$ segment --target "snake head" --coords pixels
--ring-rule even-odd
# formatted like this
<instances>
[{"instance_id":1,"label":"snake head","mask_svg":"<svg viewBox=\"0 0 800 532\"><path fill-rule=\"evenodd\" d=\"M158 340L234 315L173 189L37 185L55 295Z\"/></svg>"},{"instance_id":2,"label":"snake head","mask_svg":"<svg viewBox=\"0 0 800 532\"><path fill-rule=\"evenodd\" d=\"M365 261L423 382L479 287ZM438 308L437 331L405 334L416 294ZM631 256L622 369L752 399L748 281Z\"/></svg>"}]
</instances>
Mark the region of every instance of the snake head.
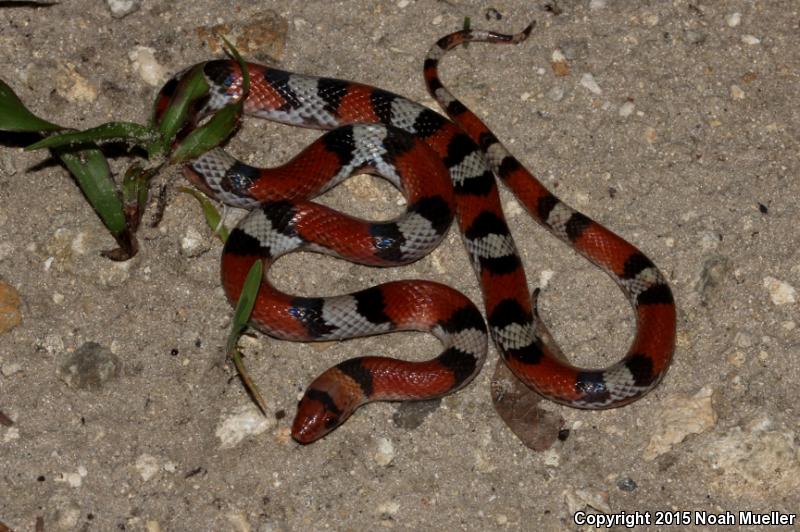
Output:
<instances>
[{"instance_id":1,"label":"snake head","mask_svg":"<svg viewBox=\"0 0 800 532\"><path fill-rule=\"evenodd\" d=\"M351 411L344 411L339 408L332 397L327 392L317 389L312 386L306 392L298 405L298 411L292 426L292 436L298 443L309 444L326 435L337 427L349 417Z\"/></svg>"}]
</instances>

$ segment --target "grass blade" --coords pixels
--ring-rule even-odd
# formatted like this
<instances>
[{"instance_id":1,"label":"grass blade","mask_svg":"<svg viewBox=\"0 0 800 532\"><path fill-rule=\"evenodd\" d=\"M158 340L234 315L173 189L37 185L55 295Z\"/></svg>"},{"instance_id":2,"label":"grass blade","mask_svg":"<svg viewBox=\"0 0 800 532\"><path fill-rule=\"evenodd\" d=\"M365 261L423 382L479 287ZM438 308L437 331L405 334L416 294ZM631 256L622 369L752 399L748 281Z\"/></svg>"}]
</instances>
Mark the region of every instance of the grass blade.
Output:
<instances>
[{"instance_id":1,"label":"grass blade","mask_svg":"<svg viewBox=\"0 0 800 532\"><path fill-rule=\"evenodd\" d=\"M215 147L219 146L233 131L237 125L243 109L243 100L227 105L213 115L206 124L194 130L174 148L170 157L170 164L181 163L197 157Z\"/></svg>"},{"instance_id":2,"label":"grass blade","mask_svg":"<svg viewBox=\"0 0 800 532\"><path fill-rule=\"evenodd\" d=\"M49 131L60 130L62 127L42 119L33 114L28 110L10 87L0 79L0 130L27 132Z\"/></svg>"},{"instance_id":3,"label":"grass blade","mask_svg":"<svg viewBox=\"0 0 800 532\"><path fill-rule=\"evenodd\" d=\"M60 158L73 176L87 199L120 246L120 250L113 250L104 254L116 260L125 260L136 254L136 245L127 225L123 209L123 205L111 176L110 168L107 161L102 153L95 145L88 144L80 150L61 148L54 148L53 153Z\"/></svg>"},{"instance_id":4,"label":"grass blade","mask_svg":"<svg viewBox=\"0 0 800 532\"><path fill-rule=\"evenodd\" d=\"M150 123L153 127L157 127L161 134L163 151L167 150L169 145L180 130L186 126L192 104L207 94L210 88L203 75L202 66L195 68L183 77L166 107L163 111L157 108ZM157 105L161 102L156 101Z\"/></svg>"},{"instance_id":5,"label":"grass blade","mask_svg":"<svg viewBox=\"0 0 800 532\"><path fill-rule=\"evenodd\" d=\"M160 138L159 132L149 127L134 123L126 122L110 122L87 130L71 132L51 136L26 147L25 151L29 151L44 148L50 148L74 145L103 140L136 140L144 146Z\"/></svg>"},{"instance_id":6,"label":"grass blade","mask_svg":"<svg viewBox=\"0 0 800 532\"><path fill-rule=\"evenodd\" d=\"M221 216L212 202L202 193L195 189L187 187L180 187L178 191L192 195L200 204L202 209L208 226L220 239L223 243L227 240L229 233L228 229L221 222Z\"/></svg>"},{"instance_id":7,"label":"grass blade","mask_svg":"<svg viewBox=\"0 0 800 532\"><path fill-rule=\"evenodd\" d=\"M254 306L263 275L263 264L261 260L256 260L251 267L245 281L234 313L231 331L226 346L226 353L233 361L245 387L251 395L259 408L266 417L267 414L267 405L256 385L250 377L241 358L241 355L237 348L237 343L241 333L245 330Z\"/></svg>"}]
</instances>

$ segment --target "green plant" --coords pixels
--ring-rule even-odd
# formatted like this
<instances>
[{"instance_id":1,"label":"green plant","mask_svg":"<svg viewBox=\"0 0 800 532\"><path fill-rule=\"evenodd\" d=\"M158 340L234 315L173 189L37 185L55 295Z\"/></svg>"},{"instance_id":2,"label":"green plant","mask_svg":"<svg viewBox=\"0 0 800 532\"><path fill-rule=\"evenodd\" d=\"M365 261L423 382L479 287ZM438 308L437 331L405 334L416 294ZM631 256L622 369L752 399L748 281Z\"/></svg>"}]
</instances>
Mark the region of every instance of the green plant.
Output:
<instances>
[{"instance_id":1,"label":"green plant","mask_svg":"<svg viewBox=\"0 0 800 532\"><path fill-rule=\"evenodd\" d=\"M154 113L147 125L128 122L111 122L81 131L72 130L45 120L30 112L9 86L0 79L0 131L38 133L42 139L26 147L26 150L49 149L55 158L60 160L74 178L87 200L115 239L119 247L102 253L113 260L127 260L137 253L135 233L144 210L150 184L153 177L166 166L183 163L194 158L225 141L236 128L242 113L244 96L249 92L249 78L246 65L234 47L225 40L229 52L239 63L243 73L243 97L217 111L203 124L180 136L193 117L189 115L193 103L208 93L209 88L200 67L196 67L183 76L162 113ZM108 142L124 142L145 152L145 161L135 160L131 162L119 183L113 177L101 145Z\"/></svg>"},{"instance_id":2,"label":"green plant","mask_svg":"<svg viewBox=\"0 0 800 532\"><path fill-rule=\"evenodd\" d=\"M27 109L8 84L0 80L0 130L24 133L37 133L44 138L24 148L28 150L49 149L63 164L73 177L88 201L117 242L118 248L102 253L112 260L126 260L134 256L138 250L135 235L145 207L151 179L166 166L184 163L221 144L235 130L242 115L244 100L249 90L249 75L246 64L233 46L223 38L229 52L240 65L243 75L242 97L213 114L201 126L185 131L193 118L190 114L192 104L208 93L209 87L199 65L183 76L163 111L153 113L148 125L126 122L111 122L81 131L72 130L40 118ZM246 328L260 285L263 263L256 261L250 271L237 304L225 354L232 359L246 387L261 410L266 415L265 402L246 370L237 347L238 338ZM145 161L135 160L130 163L119 184L114 179L100 145L106 142L124 142L143 151ZM219 214L207 198L197 191L185 188L181 191L192 194L201 204L208 224L224 242L228 233L221 223Z\"/></svg>"}]
</instances>

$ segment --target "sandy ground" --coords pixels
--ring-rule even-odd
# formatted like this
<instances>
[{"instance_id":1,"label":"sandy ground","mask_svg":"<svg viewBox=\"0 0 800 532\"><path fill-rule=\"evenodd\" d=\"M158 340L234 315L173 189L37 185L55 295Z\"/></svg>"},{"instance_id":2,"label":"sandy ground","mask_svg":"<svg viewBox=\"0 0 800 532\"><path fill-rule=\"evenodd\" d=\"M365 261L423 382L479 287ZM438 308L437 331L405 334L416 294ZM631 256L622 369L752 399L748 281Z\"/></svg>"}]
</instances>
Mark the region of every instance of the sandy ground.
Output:
<instances>
[{"instance_id":1,"label":"sandy ground","mask_svg":"<svg viewBox=\"0 0 800 532\"><path fill-rule=\"evenodd\" d=\"M800 257L798 253L800 12L793 0L631 2L609 1L506 1L276 2L150 1L124 18L115 18L100 0L67 0L47 8L0 4L0 73L34 111L61 124L84 128L109 120L145 121L157 88L148 84L129 57L140 46L150 47L167 75L215 55L197 30L223 23L238 29L272 11L287 24L275 42L248 55L297 71L368 82L432 105L422 83L421 62L429 45L470 18L473 26L516 32L534 18L539 22L531 41L516 47L469 46L444 62L443 79L545 183L563 199L640 246L669 277L679 306L678 348L672 369L658 390L628 408L590 413L549 404L541 407L565 418L564 437L543 453L526 449L497 416L489 398L496 351L472 385L426 412L384 403L365 407L335 433L305 448L287 437L298 395L315 375L339 360L366 353L403 357L436 353L436 341L422 334L402 334L324 345L289 344L257 335L242 340L249 367L274 415L260 419L222 354L231 312L217 281L221 246L208 232L194 198L176 192L180 172L167 172L168 201L162 223L140 230L141 252L130 262L118 265L98 256L113 243L64 170L40 153L22 153L23 139L4 134L0 148L0 280L19 292L22 323L0 336L0 409L8 418L0 427L0 522L17 531L35 530L38 517L46 530L589 530L575 521L576 512L639 513L655 529L684 529L676 519L705 530L746 528L747 511L797 513L800 507L798 311L794 286L800 286ZM573 361L589 366L607 366L623 354L635 328L629 308L614 282L532 223L509 194L503 197L533 288L550 276L542 297L543 315ZM309 254L287 257L271 273L279 286L306 295L341 293L389 279L423 277L453 285L478 302L481 297L457 234L452 229L444 246L411 267L379 271ZM247 160L269 165L284 160L315 137L315 133L249 120L231 148ZM372 218L398 212L398 194L380 182L361 177L328 196L327 203ZM709 513L734 521L724 527L701 525ZM240 441L231 426L248 429Z\"/></svg>"}]
</instances>

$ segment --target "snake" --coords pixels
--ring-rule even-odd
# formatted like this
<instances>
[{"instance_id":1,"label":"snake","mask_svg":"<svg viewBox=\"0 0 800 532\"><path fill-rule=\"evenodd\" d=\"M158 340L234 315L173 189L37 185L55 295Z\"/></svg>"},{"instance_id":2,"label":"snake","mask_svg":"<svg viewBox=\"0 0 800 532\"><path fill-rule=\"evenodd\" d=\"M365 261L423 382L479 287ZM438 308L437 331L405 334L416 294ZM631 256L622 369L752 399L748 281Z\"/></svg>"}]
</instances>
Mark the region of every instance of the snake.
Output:
<instances>
[{"instance_id":1,"label":"snake","mask_svg":"<svg viewBox=\"0 0 800 532\"><path fill-rule=\"evenodd\" d=\"M452 393L468 384L483 367L490 336L505 365L528 387L550 401L580 409L609 409L632 403L657 386L669 368L675 347L676 307L667 279L645 254L612 231L561 201L511 154L485 124L443 85L437 67L448 51L468 42L516 44L528 39L535 22L516 34L505 34L475 29L460 30L441 38L427 51L423 72L428 91L448 117L397 94L362 83L296 73L247 62L250 86L243 103L245 114L285 124L327 131L289 161L275 168L256 168L236 159L221 148L212 149L184 166L184 174L204 192L225 204L251 210L228 235L221 257L221 281L229 301L235 305L250 267L258 260L264 262L264 274L251 317L252 325L274 337L295 341L329 341L407 330L425 331L437 337L444 349L434 359L410 361L378 356L355 357L331 367L311 382L299 402L291 434L301 445L317 441L343 423L359 406L374 401L426 400ZM609 275L626 296L636 317L636 331L625 357L605 369L584 369L569 363L538 314L538 289L529 295L525 271L500 203L498 180L508 188L536 222ZM395 281L348 294L325 297L300 297L277 290L266 276L271 265L282 255L302 250L323 253L370 266L395 266L415 261L431 251L443 238L454 218L482 291L484 314L467 297L446 285L424 280ZM406 197L406 211L395 219L379 222L361 220L311 201L358 172L369 173L387 180ZM196 117L206 117L243 98L242 64L221 58L196 65L210 88L195 108ZM156 109L166 108L180 86L180 74L161 89Z\"/></svg>"}]
</instances>

